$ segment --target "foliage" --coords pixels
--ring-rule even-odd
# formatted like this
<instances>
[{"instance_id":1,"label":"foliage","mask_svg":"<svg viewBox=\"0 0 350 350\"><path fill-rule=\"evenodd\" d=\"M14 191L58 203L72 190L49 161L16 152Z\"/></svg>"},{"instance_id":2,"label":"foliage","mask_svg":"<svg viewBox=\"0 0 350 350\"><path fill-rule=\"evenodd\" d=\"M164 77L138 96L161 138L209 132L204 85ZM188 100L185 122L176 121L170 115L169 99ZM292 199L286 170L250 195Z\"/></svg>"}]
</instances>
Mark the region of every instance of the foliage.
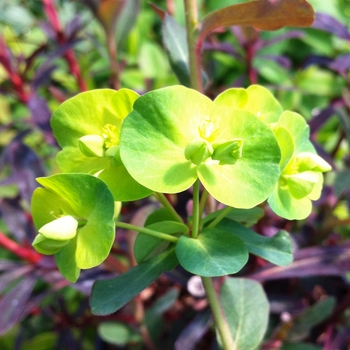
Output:
<instances>
[{"instance_id":1,"label":"foliage","mask_svg":"<svg viewBox=\"0 0 350 350\"><path fill-rule=\"evenodd\" d=\"M327 4L309 0L317 14L312 28L287 28L311 25L310 6L306 1L197 1L201 26L196 47L189 47L182 1L157 1L150 5L137 0L124 1L22 2L5 0L0 6L0 82L0 168L0 294L0 348L33 348L102 349L104 341L129 349L206 349L217 346L208 304L194 275L201 275L211 305L209 277L233 274L237 276L214 278L214 282L232 334L239 349L291 349L346 348L349 336L348 312L349 180L349 31L347 25L350 5L341 0ZM219 343L222 338L217 314L213 311ZM202 61L193 61L193 52L202 52ZM205 85L193 88L193 75Z\"/></svg>"}]
</instances>

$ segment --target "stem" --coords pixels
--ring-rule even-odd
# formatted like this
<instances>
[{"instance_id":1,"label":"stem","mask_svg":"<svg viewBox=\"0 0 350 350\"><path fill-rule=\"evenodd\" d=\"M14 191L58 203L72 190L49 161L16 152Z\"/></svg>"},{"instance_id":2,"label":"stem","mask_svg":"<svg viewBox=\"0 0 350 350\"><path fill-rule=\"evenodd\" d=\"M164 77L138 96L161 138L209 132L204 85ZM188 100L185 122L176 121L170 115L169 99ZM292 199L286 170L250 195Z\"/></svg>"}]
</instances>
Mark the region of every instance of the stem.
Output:
<instances>
[{"instance_id":1,"label":"stem","mask_svg":"<svg viewBox=\"0 0 350 350\"><path fill-rule=\"evenodd\" d=\"M112 88L117 90L120 89L121 85L120 78L120 70L118 62L117 47L115 38L113 30L110 29L106 31L107 46L109 55L111 72L111 76L110 81ZM114 29L114 27L111 28Z\"/></svg>"},{"instance_id":2,"label":"stem","mask_svg":"<svg viewBox=\"0 0 350 350\"><path fill-rule=\"evenodd\" d=\"M187 40L189 55L189 67L190 71L191 87L201 92L203 91L200 63L200 55L202 40L197 43L197 34L198 16L196 0L184 0L186 17L187 36ZM214 321L220 336L224 350L236 350L236 346L232 338L231 333L224 314L221 308L220 302L215 291L212 278L208 277L202 277L202 282L214 317ZM207 194L203 194L201 202L199 204L199 180L197 179L193 186L193 214L192 237L197 239L201 217L200 214L203 213Z\"/></svg>"},{"instance_id":3,"label":"stem","mask_svg":"<svg viewBox=\"0 0 350 350\"><path fill-rule=\"evenodd\" d=\"M191 87L201 92L202 90L200 63L201 62L197 62L196 49L198 18L197 4L196 0L184 0L185 11L186 21L187 37L187 41L189 57L189 63L190 77Z\"/></svg>"},{"instance_id":4,"label":"stem","mask_svg":"<svg viewBox=\"0 0 350 350\"><path fill-rule=\"evenodd\" d=\"M199 180L197 179L193 186L193 206L192 225L192 235L191 233L192 238L196 238L198 237L199 229L199 223L201 219L202 218L198 215L200 214L199 207Z\"/></svg>"},{"instance_id":5,"label":"stem","mask_svg":"<svg viewBox=\"0 0 350 350\"><path fill-rule=\"evenodd\" d=\"M222 212L207 226L211 228L212 228L216 226L220 221L226 217L229 212L234 208L230 207L227 207L222 210Z\"/></svg>"},{"instance_id":6,"label":"stem","mask_svg":"<svg viewBox=\"0 0 350 350\"><path fill-rule=\"evenodd\" d=\"M175 220L181 223L183 223L183 221L179 214L176 212L174 208L164 194L162 193L155 192L154 195L159 202L170 212Z\"/></svg>"},{"instance_id":7,"label":"stem","mask_svg":"<svg viewBox=\"0 0 350 350\"><path fill-rule=\"evenodd\" d=\"M178 238L171 235L160 232L146 228L137 226L130 224L121 222L117 222L115 223L116 227L122 228L135 231L152 236L161 239L169 241L177 244Z\"/></svg>"},{"instance_id":8,"label":"stem","mask_svg":"<svg viewBox=\"0 0 350 350\"><path fill-rule=\"evenodd\" d=\"M201 217L202 218L204 210L208 197L209 194L207 190L204 189L200 200L199 207L199 217Z\"/></svg>"},{"instance_id":9,"label":"stem","mask_svg":"<svg viewBox=\"0 0 350 350\"><path fill-rule=\"evenodd\" d=\"M208 277L201 277L202 279L203 286L206 292L209 303L213 314L214 320L216 326L221 339L222 345L224 350L236 350L236 346L232 338L231 334L226 318L222 309L221 308L220 302L214 287L212 278Z\"/></svg>"}]
</instances>

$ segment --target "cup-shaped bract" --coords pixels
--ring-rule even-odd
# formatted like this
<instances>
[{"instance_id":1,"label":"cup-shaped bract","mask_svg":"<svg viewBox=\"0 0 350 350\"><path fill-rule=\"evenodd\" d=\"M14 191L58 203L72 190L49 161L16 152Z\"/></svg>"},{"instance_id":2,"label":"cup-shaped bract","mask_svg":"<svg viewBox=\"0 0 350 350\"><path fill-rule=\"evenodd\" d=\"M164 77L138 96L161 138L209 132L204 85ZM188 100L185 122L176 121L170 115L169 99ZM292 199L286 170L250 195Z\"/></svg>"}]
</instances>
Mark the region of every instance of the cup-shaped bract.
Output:
<instances>
[{"instance_id":1,"label":"cup-shaped bract","mask_svg":"<svg viewBox=\"0 0 350 350\"><path fill-rule=\"evenodd\" d=\"M119 151L120 130L124 119L131 110L134 102L138 97L137 93L128 89L113 90L109 89L101 89L81 93L62 103L54 113L51 120L51 125L58 143L62 149L57 156L57 162L62 172L75 172L96 175L101 179L106 182L116 201L129 201L143 198L151 194L150 190L141 185L131 177L120 160Z\"/></svg>"},{"instance_id":2,"label":"cup-shaped bract","mask_svg":"<svg viewBox=\"0 0 350 350\"><path fill-rule=\"evenodd\" d=\"M312 207L312 200L316 200L320 198L323 182L323 172L330 171L331 167L327 162L317 155L315 150L309 139L309 128L305 120L301 115L286 110L281 116L274 128L275 135L279 143L282 155L280 165L281 171L281 175L274 191L268 199L268 203L273 211L280 216L292 220L294 219L299 220L306 218L311 213Z\"/></svg>"},{"instance_id":3,"label":"cup-shaped bract","mask_svg":"<svg viewBox=\"0 0 350 350\"><path fill-rule=\"evenodd\" d=\"M250 85L247 89L239 88L234 88L228 89L216 97L215 102L218 104L233 108L245 110L254 114L261 120L268 124L276 123L283 111L283 109L279 103L269 90L259 85Z\"/></svg>"},{"instance_id":4,"label":"cup-shaped bract","mask_svg":"<svg viewBox=\"0 0 350 350\"><path fill-rule=\"evenodd\" d=\"M214 102L197 91L180 86L173 86L149 92L138 98L134 105L134 109L126 118L122 126L120 144L121 159L131 176L144 186L157 192L176 193L187 189L199 178L206 189L213 197L224 204L239 208L251 208L265 200L272 192L280 174L279 166L280 150L274 134L267 125L251 112L226 105L219 100Z\"/></svg>"},{"instance_id":5,"label":"cup-shaped bract","mask_svg":"<svg viewBox=\"0 0 350 350\"><path fill-rule=\"evenodd\" d=\"M33 243L36 250L47 255L55 254L57 265L62 275L70 281L74 282L79 278L80 269L88 269L99 265L106 259L114 242L115 230L114 217L119 214L114 209L120 209L119 204L115 203L113 197L106 184L101 180L91 175L85 174L58 174L45 178L38 178L37 181L43 186L35 190L32 199L32 213L35 226L39 232Z\"/></svg>"}]
</instances>

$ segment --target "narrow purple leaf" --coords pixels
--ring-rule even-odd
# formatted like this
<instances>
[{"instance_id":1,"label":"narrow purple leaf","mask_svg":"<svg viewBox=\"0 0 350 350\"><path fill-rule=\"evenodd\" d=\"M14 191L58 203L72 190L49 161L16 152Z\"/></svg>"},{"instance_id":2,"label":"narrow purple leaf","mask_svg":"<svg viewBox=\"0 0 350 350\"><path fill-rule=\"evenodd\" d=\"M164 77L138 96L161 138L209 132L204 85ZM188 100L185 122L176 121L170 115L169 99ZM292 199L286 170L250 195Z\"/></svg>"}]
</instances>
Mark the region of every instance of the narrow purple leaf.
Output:
<instances>
[{"instance_id":1,"label":"narrow purple leaf","mask_svg":"<svg viewBox=\"0 0 350 350\"><path fill-rule=\"evenodd\" d=\"M277 55L269 55L265 54L267 55L259 55L259 58L261 58L272 61L276 63L280 66L285 69L289 69L291 66L291 61L288 57Z\"/></svg>"},{"instance_id":2,"label":"narrow purple leaf","mask_svg":"<svg viewBox=\"0 0 350 350\"><path fill-rule=\"evenodd\" d=\"M18 198L12 199L8 198L4 198L1 202L0 212L9 230L19 243L23 243L24 241L28 242L33 240L36 234L33 226L28 221L26 214L23 210L23 208L20 203L20 199Z\"/></svg>"},{"instance_id":3,"label":"narrow purple leaf","mask_svg":"<svg viewBox=\"0 0 350 350\"><path fill-rule=\"evenodd\" d=\"M1 312L0 323L0 335L4 334L10 329L17 323L25 316L24 312L24 308L31 294L36 283L36 277L32 275L29 275L19 283L0 300L0 308Z\"/></svg>"},{"instance_id":4,"label":"narrow purple leaf","mask_svg":"<svg viewBox=\"0 0 350 350\"><path fill-rule=\"evenodd\" d=\"M310 127L310 133L312 137L329 119L329 118L333 116L335 112L335 108L331 105L321 110L317 111L317 113L314 113L313 117L308 123Z\"/></svg>"},{"instance_id":5,"label":"narrow purple leaf","mask_svg":"<svg viewBox=\"0 0 350 350\"><path fill-rule=\"evenodd\" d=\"M174 349L177 350L190 350L194 349L199 340L201 340L203 336L207 331L212 321L210 309L205 311L200 313L196 315L192 321L183 329L176 341Z\"/></svg>"},{"instance_id":6,"label":"narrow purple leaf","mask_svg":"<svg viewBox=\"0 0 350 350\"><path fill-rule=\"evenodd\" d=\"M51 131L50 122L51 112L48 107L47 102L42 98L36 94L33 94L30 99L28 103L28 106L30 110L31 114L31 119L34 123L38 127L45 132L47 132Z\"/></svg>"},{"instance_id":7,"label":"narrow purple leaf","mask_svg":"<svg viewBox=\"0 0 350 350\"><path fill-rule=\"evenodd\" d=\"M17 139L18 136L6 147L0 160L0 168L7 164L11 168L12 176L11 176L17 183L22 199L23 199L30 203L31 197L34 190L37 186L35 179L40 176L44 176L45 174L41 161L38 156L34 153L32 149Z\"/></svg>"},{"instance_id":8,"label":"narrow purple leaf","mask_svg":"<svg viewBox=\"0 0 350 350\"><path fill-rule=\"evenodd\" d=\"M82 30L84 26L81 21L81 18L76 16L66 25L65 32L65 34L68 39L68 41L74 38L80 30Z\"/></svg>"},{"instance_id":9,"label":"narrow purple leaf","mask_svg":"<svg viewBox=\"0 0 350 350\"><path fill-rule=\"evenodd\" d=\"M0 276L0 293L1 293L10 285L14 283L14 281L32 271L33 271L34 267L33 265L26 265L22 266L19 266L11 269L4 273Z\"/></svg>"},{"instance_id":10,"label":"narrow purple leaf","mask_svg":"<svg viewBox=\"0 0 350 350\"><path fill-rule=\"evenodd\" d=\"M34 91L38 89L40 87L47 84L50 80L53 72L57 67L56 65L51 65L46 62L45 64L38 69L35 73L35 75L31 82L31 86ZM34 95L35 99L36 95Z\"/></svg>"},{"instance_id":11,"label":"narrow purple leaf","mask_svg":"<svg viewBox=\"0 0 350 350\"><path fill-rule=\"evenodd\" d=\"M330 68L339 73L343 75L346 75L348 72L350 68L350 54L344 54L335 58L329 65Z\"/></svg>"},{"instance_id":12,"label":"narrow purple leaf","mask_svg":"<svg viewBox=\"0 0 350 350\"><path fill-rule=\"evenodd\" d=\"M260 40L256 47L257 50L276 44L276 43L290 39L300 39L304 37L305 35L305 33L301 31L297 30L291 30L293 31L288 31L287 33L280 35L268 40Z\"/></svg>"},{"instance_id":13,"label":"narrow purple leaf","mask_svg":"<svg viewBox=\"0 0 350 350\"><path fill-rule=\"evenodd\" d=\"M203 46L203 50L208 51L218 51L222 52L227 53L239 60L243 60L243 55L234 48L231 44L227 43L216 43L204 42Z\"/></svg>"},{"instance_id":14,"label":"narrow purple leaf","mask_svg":"<svg viewBox=\"0 0 350 350\"><path fill-rule=\"evenodd\" d=\"M295 259L293 263L286 267L279 267L270 265L257 272L252 274L248 277L258 281L263 281L287 278L315 276L324 276L331 275L342 276L350 270L350 241L340 246L316 247L307 248L300 250L295 253Z\"/></svg>"},{"instance_id":15,"label":"narrow purple leaf","mask_svg":"<svg viewBox=\"0 0 350 350\"><path fill-rule=\"evenodd\" d=\"M319 29L326 32L333 34L340 38L347 40L350 40L350 34L346 25L343 24L337 20L333 17L325 13L316 13L315 20L312 26L312 28Z\"/></svg>"}]
</instances>

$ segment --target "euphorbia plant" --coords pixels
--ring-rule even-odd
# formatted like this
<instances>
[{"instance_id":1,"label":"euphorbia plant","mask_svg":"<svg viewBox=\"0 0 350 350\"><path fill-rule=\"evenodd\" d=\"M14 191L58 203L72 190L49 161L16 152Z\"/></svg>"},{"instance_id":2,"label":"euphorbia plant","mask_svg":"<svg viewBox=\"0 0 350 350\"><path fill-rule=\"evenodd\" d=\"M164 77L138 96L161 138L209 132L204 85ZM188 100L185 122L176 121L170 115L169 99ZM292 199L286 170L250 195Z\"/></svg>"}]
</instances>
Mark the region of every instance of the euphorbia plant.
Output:
<instances>
[{"instance_id":1,"label":"euphorbia plant","mask_svg":"<svg viewBox=\"0 0 350 350\"><path fill-rule=\"evenodd\" d=\"M268 202L275 213L287 219L304 219L311 213L311 200L319 199L323 178L322 173L330 170L330 165L317 155L309 139L309 129L303 117L290 111L285 111L269 91L262 86L253 85L246 89L240 88L228 89L212 100L194 89L178 85L147 92L141 96L130 90L94 90L80 94L64 102L54 113L51 124L56 138L62 149L57 158L61 170L67 173L39 180L44 187L36 190L33 197L34 220L39 234L32 245L42 254L55 254L60 272L73 283L79 276L79 269L90 268L102 263L107 256L113 242L114 226L134 230L140 233L134 244L134 252L138 265L112 280L97 281L92 290L91 305L94 314L106 315L119 309L145 288L163 272L172 269L179 264L189 272L201 276L215 320L221 344L226 349L253 349L259 344L265 332L268 313L267 300L258 284L248 280L225 278L219 298L211 278L235 273L245 267L250 252L282 267L292 262L292 244L287 232L281 231L269 238L260 236L250 228L263 214L262 206ZM194 32L196 21L194 1L185 1L187 16L189 68L192 87L202 90L199 68L195 64L204 35L215 27L231 24L242 24L236 19L231 22L219 11L208 16L203 22L199 37ZM246 4L246 13L254 9L260 13L260 17L251 13L243 24L255 25L264 29L276 29L287 24L294 24L299 15L298 10L292 22L285 22L287 7L275 1L263 0ZM143 228L119 221L118 214L119 203L144 198L152 195L164 206L149 215ZM191 188L193 195L193 208L187 217L180 217L164 194L176 194ZM244 315L222 307L251 295L252 310L258 312L259 318L251 312ZM308 18L313 15L309 5L301 0L293 3ZM226 11L243 10L245 5L230 6ZM205 206L210 196L216 201L216 206ZM244 332L237 332L241 322L247 322ZM273 16L268 12L269 8L275 10Z\"/></svg>"}]
</instances>

